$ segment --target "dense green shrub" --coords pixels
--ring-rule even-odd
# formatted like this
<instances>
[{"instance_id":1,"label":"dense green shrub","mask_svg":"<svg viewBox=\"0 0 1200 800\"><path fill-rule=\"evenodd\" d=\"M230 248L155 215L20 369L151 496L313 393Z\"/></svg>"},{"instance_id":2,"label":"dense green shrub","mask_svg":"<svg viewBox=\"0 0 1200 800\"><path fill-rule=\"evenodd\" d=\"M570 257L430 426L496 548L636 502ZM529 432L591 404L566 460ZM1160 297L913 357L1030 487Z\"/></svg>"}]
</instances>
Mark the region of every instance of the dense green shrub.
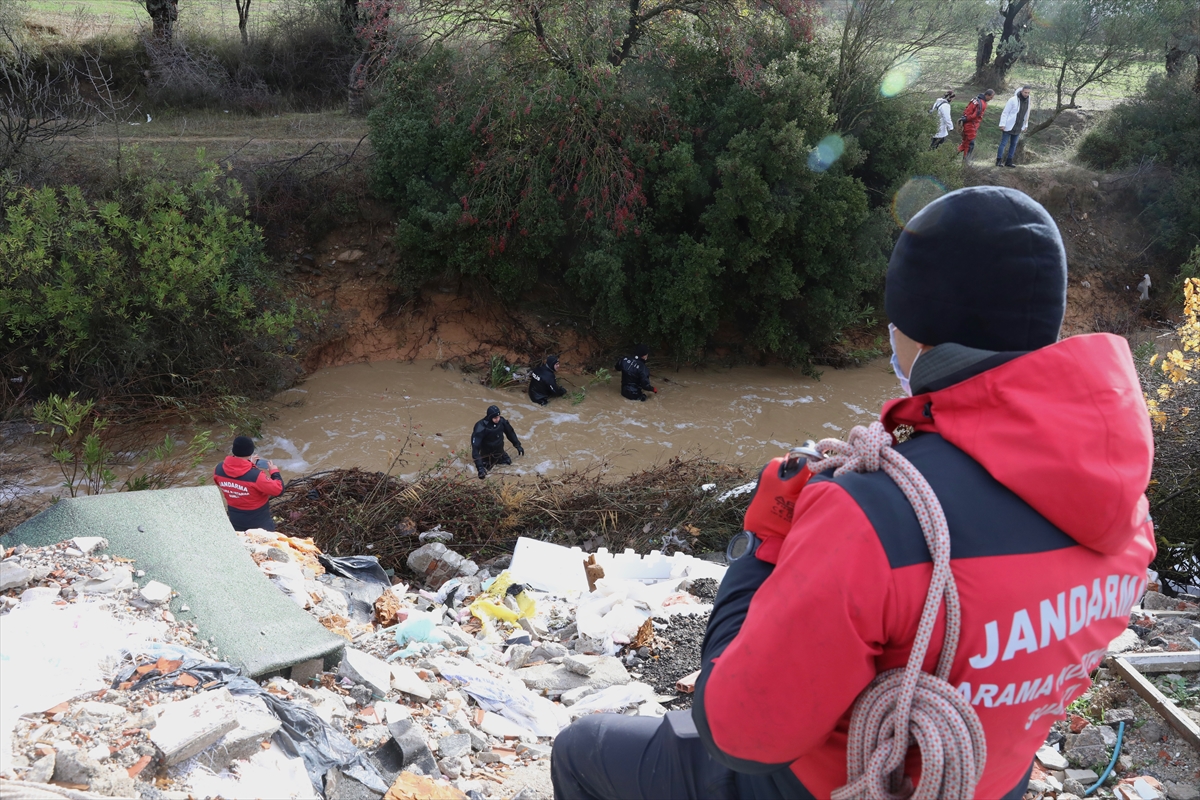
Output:
<instances>
[{"instance_id":1,"label":"dense green shrub","mask_svg":"<svg viewBox=\"0 0 1200 800\"><path fill-rule=\"evenodd\" d=\"M865 314L879 289L896 226L885 212L896 189L912 176L931 173L949 181L952 157L926 153L929 123L893 102L885 102L857 135L835 135L829 88L832 65L817 45L778 39L758 53L762 64L750 75L738 74L719 50L685 35L661 45L660 54L615 68L605 63L529 73L528 62L501 52L482 60L445 45L395 69L381 103L370 116L377 191L398 205L397 243L404 255L399 284L412 287L443 270L478 278L509 299L545 283L564 285L598 327L665 345L679 359L698 355L722 326L756 349L799 360ZM886 155L872 159L859 142L869 140ZM817 151L822 140L834 149Z\"/></svg>"},{"instance_id":2,"label":"dense green shrub","mask_svg":"<svg viewBox=\"0 0 1200 800\"><path fill-rule=\"evenodd\" d=\"M239 187L214 165L203 165L188 184L152 179L128 184L116 199L89 201L80 188L5 188L0 231L0 364L5 382L15 379L32 388L32 396L79 390L91 395L125 394L187 396L226 393L245 395L278 388L284 377L281 354L296 315L295 307L279 302L271 277L265 272L260 231L247 220Z\"/></svg>"},{"instance_id":3,"label":"dense green shrub","mask_svg":"<svg viewBox=\"0 0 1200 800\"><path fill-rule=\"evenodd\" d=\"M1195 123L1200 117L1200 97L1186 80L1158 75L1150 80L1143 95L1125 101L1108 112L1103 119L1080 143L1079 159L1095 169L1130 169L1149 162L1162 168L1138 183L1139 198L1146 207L1146 217L1156 229L1157 242L1178 264L1200 241L1200 127Z\"/></svg>"}]
</instances>

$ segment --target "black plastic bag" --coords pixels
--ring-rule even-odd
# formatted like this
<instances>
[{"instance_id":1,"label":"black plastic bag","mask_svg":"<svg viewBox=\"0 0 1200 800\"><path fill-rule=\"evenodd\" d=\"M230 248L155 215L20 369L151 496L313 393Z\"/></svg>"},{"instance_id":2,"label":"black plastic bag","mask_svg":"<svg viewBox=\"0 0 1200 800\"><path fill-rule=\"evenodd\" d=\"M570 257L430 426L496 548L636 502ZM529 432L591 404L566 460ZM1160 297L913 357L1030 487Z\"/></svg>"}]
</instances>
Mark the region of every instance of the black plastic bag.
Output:
<instances>
[{"instance_id":1,"label":"black plastic bag","mask_svg":"<svg viewBox=\"0 0 1200 800\"><path fill-rule=\"evenodd\" d=\"M329 725L311 709L272 695L249 678L235 677L227 683L228 690L235 695L258 697L264 701L272 714L280 720L281 727L271 740L288 756L302 759L313 786L320 796L324 797L324 776L329 770L335 768L381 794L390 788L376 769L349 739Z\"/></svg>"},{"instance_id":2,"label":"black plastic bag","mask_svg":"<svg viewBox=\"0 0 1200 800\"><path fill-rule=\"evenodd\" d=\"M122 683L133 681L130 690L137 690L149 687L157 691L172 691L185 688L191 688L176 683L181 675L188 674L198 681L198 685L206 689L217 688L224 685L232 679L243 674L241 669L225 662L216 662L203 660L196 658L184 658L180 667L165 674L153 669L141 675L137 675L138 664L134 664L118 674L110 688L119 688Z\"/></svg>"},{"instance_id":3,"label":"black plastic bag","mask_svg":"<svg viewBox=\"0 0 1200 800\"><path fill-rule=\"evenodd\" d=\"M355 556L337 557L319 554L318 560L328 573L367 583L379 584L385 589L390 588L392 582L375 556Z\"/></svg>"}]
</instances>

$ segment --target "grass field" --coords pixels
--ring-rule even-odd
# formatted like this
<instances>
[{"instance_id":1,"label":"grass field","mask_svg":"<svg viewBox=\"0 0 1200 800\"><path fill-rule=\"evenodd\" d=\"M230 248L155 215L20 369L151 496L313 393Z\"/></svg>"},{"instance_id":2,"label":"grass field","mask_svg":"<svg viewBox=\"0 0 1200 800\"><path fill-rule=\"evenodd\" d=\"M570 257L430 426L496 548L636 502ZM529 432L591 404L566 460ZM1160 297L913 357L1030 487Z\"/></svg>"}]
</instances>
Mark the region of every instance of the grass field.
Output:
<instances>
[{"instance_id":1,"label":"grass field","mask_svg":"<svg viewBox=\"0 0 1200 800\"><path fill-rule=\"evenodd\" d=\"M149 25L149 18L142 3L137 0L25 0L30 22L43 28L48 33L79 40L102 34L117 34L130 33ZM179 25L185 28L203 29L207 32L226 33L237 36L237 10L232 0L186 0L179 4ZM251 7L250 30L269 21L273 11L282 5L282 0L256 0Z\"/></svg>"}]
</instances>

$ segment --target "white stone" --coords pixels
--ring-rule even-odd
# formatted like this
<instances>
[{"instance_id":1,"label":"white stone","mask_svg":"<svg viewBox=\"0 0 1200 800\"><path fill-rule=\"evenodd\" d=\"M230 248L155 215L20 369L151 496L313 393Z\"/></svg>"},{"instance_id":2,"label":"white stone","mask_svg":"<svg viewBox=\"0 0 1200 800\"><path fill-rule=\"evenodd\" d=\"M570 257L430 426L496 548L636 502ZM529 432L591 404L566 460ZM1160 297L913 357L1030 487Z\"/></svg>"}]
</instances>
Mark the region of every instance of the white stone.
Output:
<instances>
[{"instance_id":1,"label":"white stone","mask_svg":"<svg viewBox=\"0 0 1200 800\"><path fill-rule=\"evenodd\" d=\"M77 705L76 709L79 714L107 719L122 718L127 716L128 712L124 707L115 704L92 701L86 701Z\"/></svg>"},{"instance_id":2,"label":"white stone","mask_svg":"<svg viewBox=\"0 0 1200 800\"><path fill-rule=\"evenodd\" d=\"M422 700L427 700L431 698L432 694L430 687L421 679L413 669L403 664L391 664L390 669L390 686L394 689L418 698Z\"/></svg>"},{"instance_id":3,"label":"white stone","mask_svg":"<svg viewBox=\"0 0 1200 800\"><path fill-rule=\"evenodd\" d=\"M369 688L376 697L385 697L392 686L391 670L388 664L377 658L362 651L347 647L338 671L339 676L346 677L353 681Z\"/></svg>"},{"instance_id":4,"label":"white stone","mask_svg":"<svg viewBox=\"0 0 1200 800\"><path fill-rule=\"evenodd\" d=\"M111 750L107 744L98 744L88 751L89 756L99 762L105 760L111 756Z\"/></svg>"},{"instance_id":5,"label":"white stone","mask_svg":"<svg viewBox=\"0 0 1200 800\"><path fill-rule=\"evenodd\" d=\"M1109 654L1123 653L1141 644L1141 638L1131 629L1127 628L1109 643L1107 650Z\"/></svg>"},{"instance_id":6,"label":"white stone","mask_svg":"<svg viewBox=\"0 0 1200 800\"><path fill-rule=\"evenodd\" d=\"M492 736L501 737L508 736L525 737L531 734L529 730L493 712L486 711L478 727L485 733Z\"/></svg>"},{"instance_id":7,"label":"white stone","mask_svg":"<svg viewBox=\"0 0 1200 800\"><path fill-rule=\"evenodd\" d=\"M1138 778L1133 785L1134 791L1141 800L1163 800L1164 794L1157 789L1148 782L1142 778Z\"/></svg>"},{"instance_id":8,"label":"white stone","mask_svg":"<svg viewBox=\"0 0 1200 800\"><path fill-rule=\"evenodd\" d=\"M198 761L214 771L219 772L236 759L248 759L261 750L261 743L271 738L281 728L281 722L266 710L265 706L256 709L249 703L243 703L237 712L237 727L223 736L213 745L206 749L198 755Z\"/></svg>"},{"instance_id":9,"label":"white stone","mask_svg":"<svg viewBox=\"0 0 1200 800\"><path fill-rule=\"evenodd\" d=\"M22 587L29 583L33 576L31 572L12 560L0 562L0 592Z\"/></svg>"},{"instance_id":10,"label":"white stone","mask_svg":"<svg viewBox=\"0 0 1200 800\"><path fill-rule=\"evenodd\" d=\"M1039 763L1045 768L1049 770L1066 770L1070 765L1066 757L1050 746L1044 745L1037 750L1036 757Z\"/></svg>"},{"instance_id":11,"label":"white stone","mask_svg":"<svg viewBox=\"0 0 1200 800\"><path fill-rule=\"evenodd\" d=\"M87 555L96 550L102 550L108 547L109 541L102 537L74 537L71 541L73 546L79 551L81 555Z\"/></svg>"},{"instance_id":12,"label":"white stone","mask_svg":"<svg viewBox=\"0 0 1200 800\"><path fill-rule=\"evenodd\" d=\"M140 591L140 595L145 601L155 605L163 604L170 600L172 593L172 588L165 584L155 580L150 580Z\"/></svg>"},{"instance_id":13,"label":"white stone","mask_svg":"<svg viewBox=\"0 0 1200 800\"><path fill-rule=\"evenodd\" d=\"M403 720L411 717L411 711L408 707L392 702L381 701L375 703L374 706L376 713L385 723L389 724Z\"/></svg>"},{"instance_id":14,"label":"white stone","mask_svg":"<svg viewBox=\"0 0 1200 800\"><path fill-rule=\"evenodd\" d=\"M52 587L31 587L23 591L20 597L20 603L32 605L38 603L51 603L59 599L60 595L60 589Z\"/></svg>"},{"instance_id":15,"label":"white stone","mask_svg":"<svg viewBox=\"0 0 1200 800\"><path fill-rule=\"evenodd\" d=\"M124 567L114 567L111 571L103 572L97 577L91 578L83 583L80 587L80 591L85 594L102 594L120 591L134 586L131 569Z\"/></svg>"},{"instance_id":16,"label":"white stone","mask_svg":"<svg viewBox=\"0 0 1200 800\"><path fill-rule=\"evenodd\" d=\"M198 754L238 727L237 708L234 699L226 688L202 693L181 701L167 704L163 709L154 728L149 732L149 738L163 753L166 766L171 766Z\"/></svg>"}]
</instances>

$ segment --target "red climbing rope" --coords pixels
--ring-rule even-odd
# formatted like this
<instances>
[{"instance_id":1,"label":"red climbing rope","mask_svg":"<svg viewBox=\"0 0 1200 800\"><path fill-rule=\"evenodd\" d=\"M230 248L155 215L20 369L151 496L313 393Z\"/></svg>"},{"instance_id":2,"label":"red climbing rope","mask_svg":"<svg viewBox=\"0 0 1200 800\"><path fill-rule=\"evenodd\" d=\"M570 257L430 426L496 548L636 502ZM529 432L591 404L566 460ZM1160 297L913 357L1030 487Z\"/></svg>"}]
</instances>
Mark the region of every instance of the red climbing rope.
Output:
<instances>
[{"instance_id":1,"label":"red climbing rope","mask_svg":"<svg viewBox=\"0 0 1200 800\"><path fill-rule=\"evenodd\" d=\"M857 698L850 721L847 760L848 783L833 793L832 800L933 800L937 798L972 798L986 762L986 743L982 725L970 704L948 681L961 630L961 606L950 563L950 536L945 516L935 493L920 472L892 447L892 438L879 421L867 428L855 426L846 440L824 439L815 446L826 457L808 461L812 473L834 469L834 477L850 472L875 472L882 468L905 494L918 518L933 561L933 574L916 636L906 666L879 674ZM944 641L934 675L921 670L943 599L947 608ZM904 757L913 743L921 750L921 783L914 789L904 774Z\"/></svg>"}]
</instances>

